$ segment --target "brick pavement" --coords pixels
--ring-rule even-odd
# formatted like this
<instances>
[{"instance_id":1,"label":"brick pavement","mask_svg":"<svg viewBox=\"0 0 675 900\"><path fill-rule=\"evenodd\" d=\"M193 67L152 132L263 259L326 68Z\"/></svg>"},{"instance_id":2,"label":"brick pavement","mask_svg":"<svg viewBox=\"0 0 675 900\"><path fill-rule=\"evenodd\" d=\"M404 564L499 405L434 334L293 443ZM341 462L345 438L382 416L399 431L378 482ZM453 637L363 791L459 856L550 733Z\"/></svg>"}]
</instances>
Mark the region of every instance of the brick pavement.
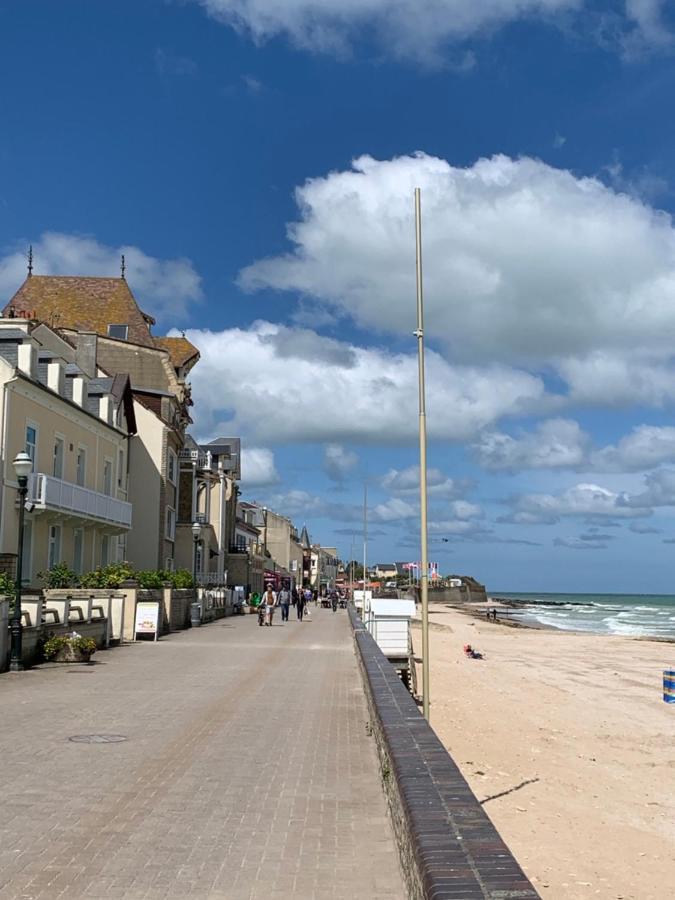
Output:
<instances>
[{"instance_id":1,"label":"brick pavement","mask_svg":"<svg viewBox=\"0 0 675 900\"><path fill-rule=\"evenodd\" d=\"M232 618L168 637L155 644L134 644L95 655L97 664L89 667L53 666L0 678L0 900L49 900L79 898L243 900L249 898L333 898L398 900L405 896L395 845L381 788L373 739L366 734L367 712L346 613L312 609L312 621L259 628L253 616ZM69 736L95 733L126 735L121 743L87 744L69 742Z\"/></svg>"}]
</instances>

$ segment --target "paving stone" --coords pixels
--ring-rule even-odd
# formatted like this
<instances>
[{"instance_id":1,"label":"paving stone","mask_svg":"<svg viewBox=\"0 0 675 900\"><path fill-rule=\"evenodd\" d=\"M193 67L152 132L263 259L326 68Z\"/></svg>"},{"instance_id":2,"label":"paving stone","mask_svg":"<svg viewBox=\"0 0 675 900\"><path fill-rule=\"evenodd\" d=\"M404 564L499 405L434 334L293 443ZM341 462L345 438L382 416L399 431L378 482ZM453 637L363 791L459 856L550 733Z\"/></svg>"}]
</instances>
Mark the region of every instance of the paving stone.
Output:
<instances>
[{"instance_id":1,"label":"paving stone","mask_svg":"<svg viewBox=\"0 0 675 900\"><path fill-rule=\"evenodd\" d=\"M380 782L374 740L365 733L368 714L354 653L350 626L344 611L312 610L312 620L259 629L255 617L238 617L150 642L97 653L85 679L70 678L68 666L0 676L0 795L3 799L0 832L0 900L78 900L142 900L261 900L268 897L402 900L406 896ZM122 733L128 740L112 744L72 743L68 736L89 733Z\"/></svg>"}]
</instances>

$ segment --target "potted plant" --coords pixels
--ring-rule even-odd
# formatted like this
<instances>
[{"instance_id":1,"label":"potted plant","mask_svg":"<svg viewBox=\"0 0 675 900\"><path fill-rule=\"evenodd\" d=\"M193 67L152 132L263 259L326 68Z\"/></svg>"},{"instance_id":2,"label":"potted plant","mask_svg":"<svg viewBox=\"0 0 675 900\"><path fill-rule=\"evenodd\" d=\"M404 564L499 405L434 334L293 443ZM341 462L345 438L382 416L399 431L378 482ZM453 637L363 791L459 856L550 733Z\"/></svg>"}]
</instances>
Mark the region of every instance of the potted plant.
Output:
<instances>
[{"instance_id":1,"label":"potted plant","mask_svg":"<svg viewBox=\"0 0 675 900\"><path fill-rule=\"evenodd\" d=\"M44 658L56 662L73 663L80 662L89 663L90 658L97 649L95 639L84 637L74 631L70 634L50 637L44 644Z\"/></svg>"}]
</instances>

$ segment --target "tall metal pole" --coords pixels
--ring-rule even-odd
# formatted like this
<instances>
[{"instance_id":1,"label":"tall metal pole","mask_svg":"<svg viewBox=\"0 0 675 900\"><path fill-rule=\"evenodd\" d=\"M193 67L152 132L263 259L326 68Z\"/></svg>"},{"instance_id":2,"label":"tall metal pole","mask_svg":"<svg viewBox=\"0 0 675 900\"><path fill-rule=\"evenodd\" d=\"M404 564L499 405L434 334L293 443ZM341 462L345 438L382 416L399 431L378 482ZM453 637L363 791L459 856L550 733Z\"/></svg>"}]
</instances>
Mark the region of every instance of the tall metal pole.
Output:
<instances>
[{"instance_id":1,"label":"tall metal pole","mask_svg":"<svg viewBox=\"0 0 675 900\"><path fill-rule=\"evenodd\" d=\"M22 636L23 624L21 614L22 586L23 574L24 534L24 519L28 480L26 476L18 476L19 513L16 584L13 613L10 625L11 648L10 653L10 671L15 672L24 670L22 651Z\"/></svg>"},{"instance_id":2,"label":"tall metal pole","mask_svg":"<svg viewBox=\"0 0 675 900\"><path fill-rule=\"evenodd\" d=\"M423 298L422 253L421 208L421 191L417 187L414 192L415 204L416 261L417 327L415 333L418 346L419 418L420 478L420 519L421 541L421 567L420 580L422 613L423 701L423 715L428 721L430 713L429 668L428 577L427 492L426 406L425 397L424 340Z\"/></svg>"},{"instance_id":3,"label":"tall metal pole","mask_svg":"<svg viewBox=\"0 0 675 900\"><path fill-rule=\"evenodd\" d=\"M364 519L364 524L363 555L363 619L365 622L366 614L366 599L367 577L367 483L364 483L364 507L363 511Z\"/></svg>"}]
</instances>

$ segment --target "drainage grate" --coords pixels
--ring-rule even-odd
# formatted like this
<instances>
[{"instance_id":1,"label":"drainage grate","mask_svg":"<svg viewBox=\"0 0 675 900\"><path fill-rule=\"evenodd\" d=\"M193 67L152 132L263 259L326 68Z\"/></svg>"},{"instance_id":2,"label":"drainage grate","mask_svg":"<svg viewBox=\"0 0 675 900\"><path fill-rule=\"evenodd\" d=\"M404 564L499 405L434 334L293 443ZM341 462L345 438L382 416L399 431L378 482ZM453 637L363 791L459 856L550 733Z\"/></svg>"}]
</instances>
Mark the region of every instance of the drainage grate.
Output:
<instances>
[{"instance_id":1,"label":"drainage grate","mask_svg":"<svg viewBox=\"0 0 675 900\"><path fill-rule=\"evenodd\" d=\"M69 742L82 743L89 743L98 744L123 742L127 740L127 737L119 734L86 734L84 735L76 735L68 738Z\"/></svg>"}]
</instances>

